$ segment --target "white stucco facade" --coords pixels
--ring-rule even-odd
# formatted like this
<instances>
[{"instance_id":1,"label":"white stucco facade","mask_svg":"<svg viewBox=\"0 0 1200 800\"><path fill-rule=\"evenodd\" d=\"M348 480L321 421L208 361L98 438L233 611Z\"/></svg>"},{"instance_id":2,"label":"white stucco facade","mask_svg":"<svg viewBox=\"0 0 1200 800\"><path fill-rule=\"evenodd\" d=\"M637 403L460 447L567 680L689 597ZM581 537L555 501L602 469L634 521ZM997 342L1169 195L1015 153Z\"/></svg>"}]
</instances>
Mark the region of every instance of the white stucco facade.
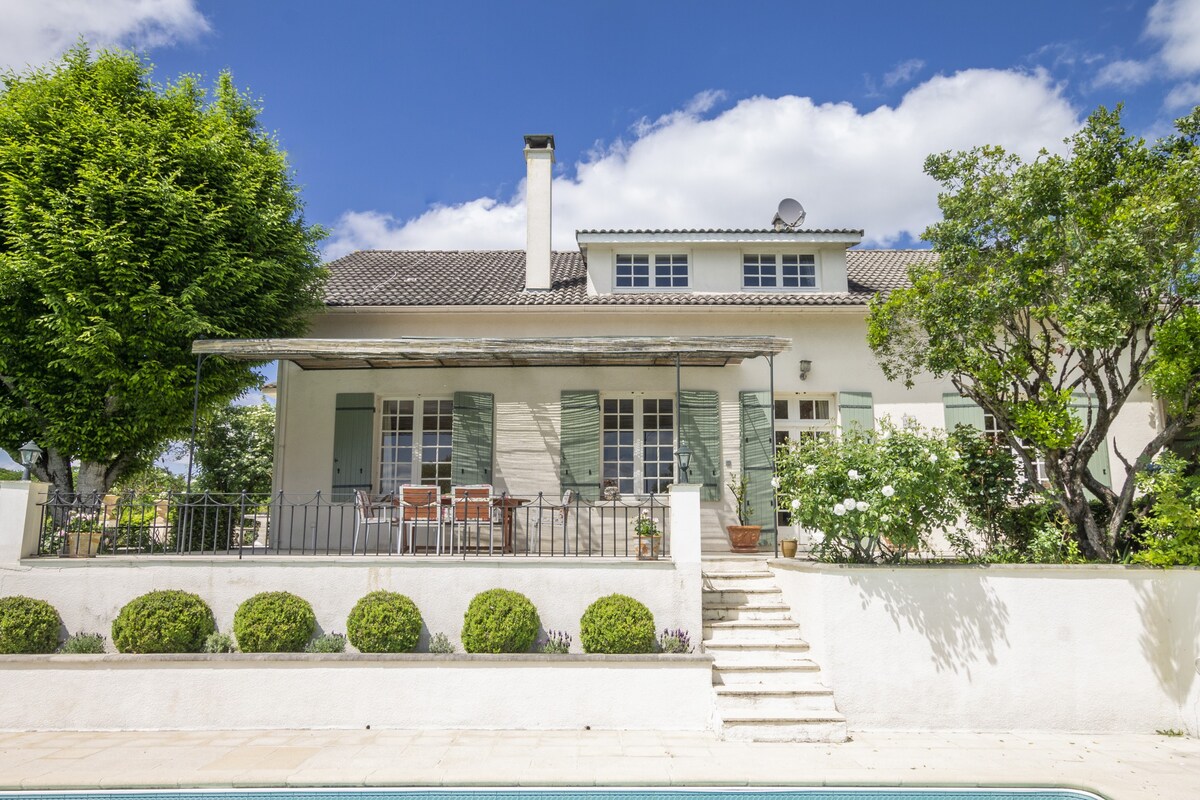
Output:
<instances>
[{"instance_id":1,"label":"white stucco facade","mask_svg":"<svg viewBox=\"0 0 1200 800\"><path fill-rule=\"evenodd\" d=\"M811 649L812 657L821 664L851 729L922 730L1130 732L1151 734L1157 730L1185 730L1195 737L1200 730L1200 569L1178 568L1167 570L1106 565L1070 566L1017 565L896 567L810 564L793 561L773 561L775 576Z\"/></svg>"}]
</instances>

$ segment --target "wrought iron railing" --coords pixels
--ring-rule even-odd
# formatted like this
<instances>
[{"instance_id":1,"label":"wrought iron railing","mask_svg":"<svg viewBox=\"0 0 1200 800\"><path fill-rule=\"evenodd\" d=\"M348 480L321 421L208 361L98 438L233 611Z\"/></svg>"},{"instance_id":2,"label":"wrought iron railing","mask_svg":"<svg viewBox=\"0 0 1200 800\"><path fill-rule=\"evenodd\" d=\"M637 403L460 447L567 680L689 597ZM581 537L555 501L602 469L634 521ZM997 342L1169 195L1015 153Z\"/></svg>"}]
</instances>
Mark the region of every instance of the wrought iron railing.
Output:
<instances>
[{"instance_id":1,"label":"wrought iron railing","mask_svg":"<svg viewBox=\"0 0 1200 800\"><path fill-rule=\"evenodd\" d=\"M303 495L281 492L274 494L170 493L164 496L51 494L43 505L37 556L235 555L239 557L285 555L436 557L607 557L630 558L670 555L670 508L665 495L651 495L644 498L590 502L575 496L567 503L544 494L518 496L505 493L492 496L480 513L466 513L450 498L439 498L437 505L417 514L391 496L372 497L366 506L355 502L333 502L322 492ZM659 535L639 538L639 529L653 528Z\"/></svg>"}]
</instances>

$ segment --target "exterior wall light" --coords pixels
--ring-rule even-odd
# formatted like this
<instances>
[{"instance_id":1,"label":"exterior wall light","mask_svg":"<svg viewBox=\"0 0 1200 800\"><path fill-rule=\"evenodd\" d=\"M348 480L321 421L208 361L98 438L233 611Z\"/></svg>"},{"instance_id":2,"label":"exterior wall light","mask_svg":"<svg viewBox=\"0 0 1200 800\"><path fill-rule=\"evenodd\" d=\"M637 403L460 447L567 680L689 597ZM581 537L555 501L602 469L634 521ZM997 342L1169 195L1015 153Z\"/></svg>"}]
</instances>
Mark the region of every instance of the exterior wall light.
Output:
<instances>
[{"instance_id":1,"label":"exterior wall light","mask_svg":"<svg viewBox=\"0 0 1200 800\"><path fill-rule=\"evenodd\" d=\"M689 475L692 452L686 443L682 443L676 453L679 464L680 473L684 483L689 483Z\"/></svg>"},{"instance_id":2,"label":"exterior wall light","mask_svg":"<svg viewBox=\"0 0 1200 800\"><path fill-rule=\"evenodd\" d=\"M808 375L811 371L812 363L810 360L799 360L799 378L802 380L806 380Z\"/></svg>"},{"instance_id":3,"label":"exterior wall light","mask_svg":"<svg viewBox=\"0 0 1200 800\"><path fill-rule=\"evenodd\" d=\"M23 481L29 481L31 468L39 461L44 451L34 442L30 440L19 449L21 462L24 468L24 472Z\"/></svg>"}]
</instances>

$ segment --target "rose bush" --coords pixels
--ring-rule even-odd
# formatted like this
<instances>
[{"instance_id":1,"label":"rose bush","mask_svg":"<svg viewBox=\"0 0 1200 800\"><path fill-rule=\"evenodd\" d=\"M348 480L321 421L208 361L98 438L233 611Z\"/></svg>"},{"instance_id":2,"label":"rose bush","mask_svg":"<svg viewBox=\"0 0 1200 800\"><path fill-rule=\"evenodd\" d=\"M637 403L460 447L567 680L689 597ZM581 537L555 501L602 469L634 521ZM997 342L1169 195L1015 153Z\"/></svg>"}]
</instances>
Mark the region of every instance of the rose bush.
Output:
<instances>
[{"instance_id":1,"label":"rose bush","mask_svg":"<svg viewBox=\"0 0 1200 800\"><path fill-rule=\"evenodd\" d=\"M843 430L839 436L822 436L792 440L777 454L776 480L779 507L790 512L793 522L824 534L813 546L813 555L821 560L860 563L898 561L906 554L925 549L930 533L953 524L960 515L958 483L961 479L955 460L956 454L941 431L930 431L910 423L897 426L884 417L877 433L858 429Z\"/></svg>"}]
</instances>

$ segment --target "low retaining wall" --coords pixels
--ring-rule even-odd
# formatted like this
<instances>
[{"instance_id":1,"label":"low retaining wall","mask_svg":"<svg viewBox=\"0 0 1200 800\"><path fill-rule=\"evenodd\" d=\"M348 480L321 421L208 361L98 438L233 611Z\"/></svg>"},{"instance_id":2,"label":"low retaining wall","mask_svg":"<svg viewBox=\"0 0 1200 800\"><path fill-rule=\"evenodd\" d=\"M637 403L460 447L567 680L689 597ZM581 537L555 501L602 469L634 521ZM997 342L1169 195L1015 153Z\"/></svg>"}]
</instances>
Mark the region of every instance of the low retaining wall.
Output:
<instances>
[{"instance_id":1,"label":"low retaining wall","mask_svg":"<svg viewBox=\"0 0 1200 800\"><path fill-rule=\"evenodd\" d=\"M682 627L698 642L701 634L701 581L699 564L572 558L443 558L297 557L275 556L239 560L235 557L100 557L90 559L30 558L13 567L0 565L0 596L25 595L46 600L57 608L68 633L95 632L111 637L111 625L122 606L135 597L156 589L179 589L197 593L212 607L219 631L231 632L233 615L240 603L257 592L286 590L311 602L321 632L345 632L349 611L367 592L382 589L404 593L416 603L425 623L418 649L425 649L430 633L442 632L457 643L468 603L477 592L499 587L522 592L537 606L543 629L569 632L578 652L580 619L587 606L600 597L617 591L637 598L653 612L657 629Z\"/></svg>"},{"instance_id":2,"label":"low retaining wall","mask_svg":"<svg viewBox=\"0 0 1200 800\"><path fill-rule=\"evenodd\" d=\"M1149 733L1166 728L1200 734L1200 569L1161 570L1118 566L871 566L825 565L779 560L771 562L780 586L851 729L1124 732Z\"/></svg>"},{"instance_id":3,"label":"low retaining wall","mask_svg":"<svg viewBox=\"0 0 1200 800\"><path fill-rule=\"evenodd\" d=\"M711 658L706 656L384 655L247 654L243 655L99 656L0 656L0 730L32 730L416 729L573 729L706 730L712 725Z\"/></svg>"}]
</instances>

